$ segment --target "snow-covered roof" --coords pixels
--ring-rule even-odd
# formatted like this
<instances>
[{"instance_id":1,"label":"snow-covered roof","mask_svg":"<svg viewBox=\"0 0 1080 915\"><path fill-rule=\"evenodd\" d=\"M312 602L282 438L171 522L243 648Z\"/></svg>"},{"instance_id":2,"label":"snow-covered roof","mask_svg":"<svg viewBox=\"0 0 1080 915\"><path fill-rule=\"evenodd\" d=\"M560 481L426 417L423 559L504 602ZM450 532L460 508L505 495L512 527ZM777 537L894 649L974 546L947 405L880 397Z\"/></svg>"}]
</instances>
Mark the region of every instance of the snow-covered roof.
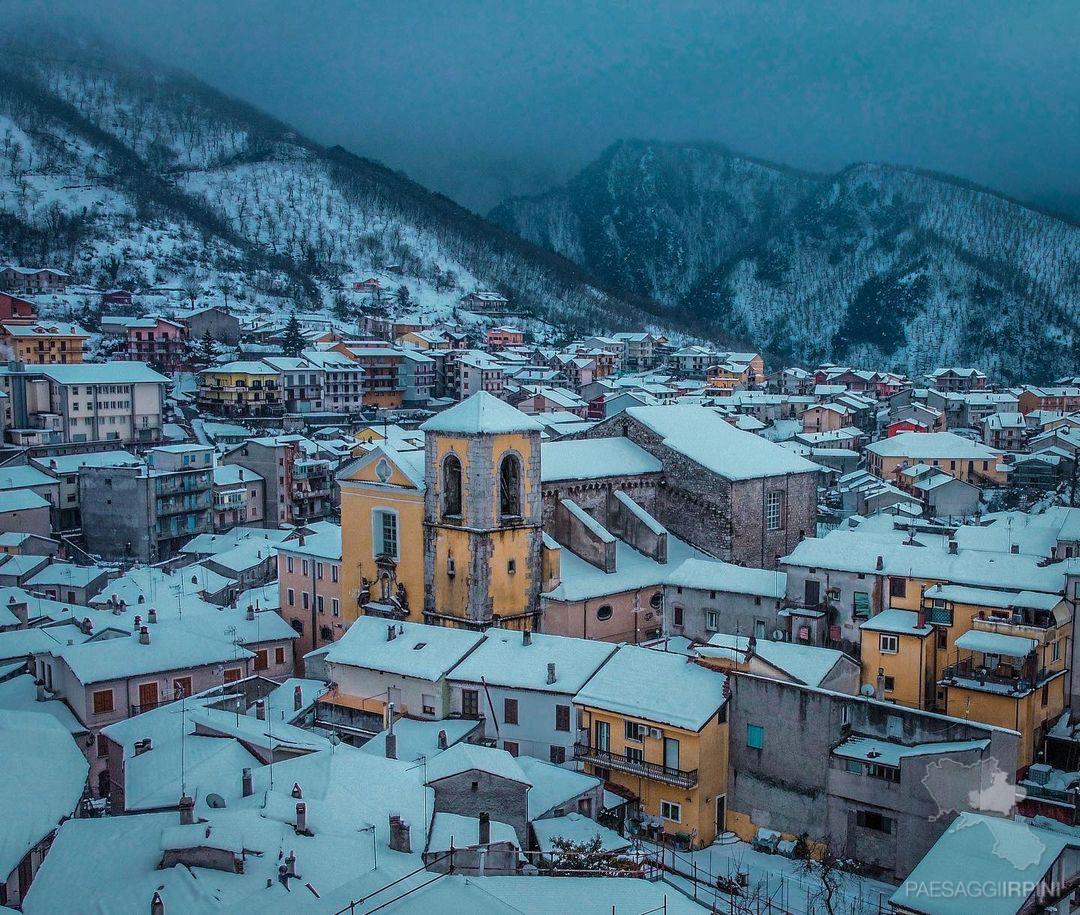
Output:
<instances>
[{"instance_id":1,"label":"snow-covered roof","mask_svg":"<svg viewBox=\"0 0 1080 915\"><path fill-rule=\"evenodd\" d=\"M32 324L2 324L4 333L14 337L27 338L57 336L89 338L89 332L76 324L70 323L39 321Z\"/></svg>"},{"instance_id":2,"label":"snow-covered roof","mask_svg":"<svg viewBox=\"0 0 1080 915\"><path fill-rule=\"evenodd\" d=\"M216 465L213 470L213 483L217 486L242 485L248 483L262 481L263 477L256 472L238 464Z\"/></svg>"},{"instance_id":3,"label":"snow-covered roof","mask_svg":"<svg viewBox=\"0 0 1080 915\"><path fill-rule=\"evenodd\" d=\"M424 432L468 434L497 434L523 432L541 432L544 426L535 419L487 392L480 391L458 404L426 421L420 428Z\"/></svg>"},{"instance_id":4,"label":"snow-covered roof","mask_svg":"<svg viewBox=\"0 0 1080 915\"><path fill-rule=\"evenodd\" d=\"M107 573L110 569L96 565L86 566L80 566L65 562L54 562L34 574L25 584L28 589L50 585L64 585L70 587L85 588Z\"/></svg>"},{"instance_id":5,"label":"snow-covered roof","mask_svg":"<svg viewBox=\"0 0 1080 915\"><path fill-rule=\"evenodd\" d=\"M326 662L387 672L429 681L438 681L480 643L484 637L482 633L460 629L405 622L393 624L376 617L362 616L356 620L326 654ZM388 639L388 630L395 629L394 639Z\"/></svg>"},{"instance_id":6,"label":"snow-covered roof","mask_svg":"<svg viewBox=\"0 0 1080 915\"><path fill-rule=\"evenodd\" d=\"M426 769L426 780L428 784L469 771L480 771L531 787L531 781L513 756L505 750L466 743L457 743L428 761Z\"/></svg>"},{"instance_id":7,"label":"snow-covered roof","mask_svg":"<svg viewBox=\"0 0 1080 915\"><path fill-rule=\"evenodd\" d=\"M50 503L41 496L29 489L13 489L0 493L0 512L26 511L50 507Z\"/></svg>"},{"instance_id":8,"label":"snow-covered roof","mask_svg":"<svg viewBox=\"0 0 1080 915\"><path fill-rule=\"evenodd\" d=\"M660 472L664 468L658 459L625 437L613 437L552 442L545 442L541 447L541 476L543 482L600 478L616 476L627 476Z\"/></svg>"},{"instance_id":9,"label":"snow-covered roof","mask_svg":"<svg viewBox=\"0 0 1080 915\"><path fill-rule=\"evenodd\" d=\"M976 629L970 629L955 640L955 646L964 650L987 654L1000 655L1017 658L1023 658L1037 647L1037 640Z\"/></svg>"},{"instance_id":10,"label":"snow-covered roof","mask_svg":"<svg viewBox=\"0 0 1080 915\"><path fill-rule=\"evenodd\" d=\"M603 782L600 778L562 766L553 764L530 756L523 755L516 758L518 763L532 785L528 797L528 816L530 820L535 820L560 806L566 805L579 796L600 786Z\"/></svg>"},{"instance_id":11,"label":"snow-covered roof","mask_svg":"<svg viewBox=\"0 0 1080 915\"><path fill-rule=\"evenodd\" d=\"M69 707L61 698L51 698L41 702L37 698L37 689L35 677L29 673L25 673L0 681L0 709L12 712L23 712L47 715L56 719L67 732L73 735L86 733L87 729L75 716Z\"/></svg>"},{"instance_id":12,"label":"snow-covered roof","mask_svg":"<svg viewBox=\"0 0 1080 915\"><path fill-rule=\"evenodd\" d=\"M4 748L4 764L0 769L0 821L4 822L0 835L0 873L10 875L29 852L67 817L74 813L84 790L89 770L87 760L67 729L51 715L4 710L0 714L0 743Z\"/></svg>"},{"instance_id":13,"label":"snow-covered roof","mask_svg":"<svg viewBox=\"0 0 1080 915\"><path fill-rule=\"evenodd\" d=\"M976 910L982 915L1013 915L1025 909L1030 894L1000 892L980 893L975 905L969 892L939 892L932 895L927 888L948 886L978 887L1033 886L1041 881L1065 849L1080 847L1080 839L1076 835L1037 827L1021 821L963 811L950 825L888 901L895 910L925 913L929 915L967 915Z\"/></svg>"},{"instance_id":14,"label":"snow-covered roof","mask_svg":"<svg viewBox=\"0 0 1080 915\"><path fill-rule=\"evenodd\" d=\"M999 608L1026 608L1052 611L1064 599L1058 594L1029 591L1007 591L957 585L933 585L924 592L924 597L928 599L941 599L958 603Z\"/></svg>"},{"instance_id":15,"label":"snow-covered roof","mask_svg":"<svg viewBox=\"0 0 1080 915\"><path fill-rule=\"evenodd\" d=\"M951 432L904 432L892 437L873 442L867 446L867 451L882 457L898 457L918 460L929 459L996 460L1001 453Z\"/></svg>"},{"instance_id":16,"label":"snow-covered roof","mask_svg":"<svg viewBox=\"0 0 1080 915\"><path fill-rule=\"evenodd\" d=\"M26 371L45 375L58 384L131 384L146 383L167 384L171 383L169 378L155 371L144 363L133 361L116 361L101 363L81 363L62 365L51 365L35 366Z\"/></svg>"},{"instance_id":17,"label":"snow-covered roof","mask_svg":"<svg viewBox=\"0 0 1080 915\"><path fill-rule=\"evenodd\" d=\"M740 480L789 474L818 472L816 465L761 437L735 428L712 409L693 405L629 407L627 414L663 438L664 444L727 479Z\"/></svg>"},{"instance_id":18,"label":"snow-covered roof","mask_svg":"<svg viewBox=\"0 0 1080 915\"><path fill-rule=\"evenodd\" d=\"M444 812L436 812L433 818L426 850L433 853L448 851L451 847L459 849L479 845L479 818ZM514 827L500 821L493 819L489 821L491 843L508 843L517 848L521 847Z\"/></svg>"},{"instance_id":19,"label":"snow-covered roof","mask_svg":"<svg viewBox=\"0 0 1080 915\"><path fill-rule=\"evenodd\" d=\"M81 467L134 466L144 463L142 459L126 451L116 450L81 454L59 455L32 459L41 467L45 467L59 475L76 474Z\"/></svg>"},{"instance_id":20,"label":"snow-covered roof","mask_svg":"<svg viewBox=\"0 0 1080 915\"><path fill-rule=\"evenodd\" d=\"M952 754L969 751L982 751L988 748L990 743L989 738L958 741L931 742L908 745L884 739L854 735L848 738L833 749L833 754L842 758L857 760L898 767L904 758L943 754Z\"/></svg>"},{"instance_id":21,"label":"snow-covered roof","mask_svg":"<svg viewBox=\"0 0 1080 915\"><path fill-rule=\"evenodd\" d=\"M690 558L685 560L671 570L666 579L666 583L672 586L701 590L754 595L777 599L785 597L787 574L781 571L758 569L740 566L718 560Z\"/></svg>"},{"instance_id":22,"label":"snow-covered roof","mask_svg":"<svg viewBox=\"0 0 1080 915\"><path fill-rule=\"evenodd\" d=\"M700 730L725 702L723 691L726 676L693 663L681 654L668 653L624 644L582 689L575 698L575 703L615 712L631 717L670 725L692 731Z\"/></svg>"},{"instance_id":23,"label":"snow-covered roof","mask_svg":"<svg viewBox=\"0 0 1080 915\"><path fill-rule=\"evenodd\" d=\"M561 838L576 843L589 843L599 836L601 841L600 851L614 853L629 849L632 843L614 831L601 825L597 821L576 812L569 812L563 816L546 818L532 822L533 830L542 853L551 854L555 848L554 839Z\"/></svg>"},{"instance_id":24,"label":"snow-covered roof","mask_svg":"<svg viewBox=\"0 0 1080 915\"><path fill-rule=\"evenodd\" d=\"M575 694L615 650L615 644L539 633L530 635L530 644L526 645L521 633L504 629L493 628L486 631L484 641L449 673L452 680L480 683L482 678L488 685ZM547 683L548 664L555 664L555 683Z\"/></svg>"},{"instance_id":25,"label":"snow-covered roof","mask_svg":"<svg viewBox=\"0 0 1080 915\"><path fill-rule=\"evenodd\" d=\"M842 651L792 642L759 639L755 641L754 653L769 664L789 675L796 681L816 688L846 656ZM715 648L728 652L733 657L746 653L749 646L749 638L716 632L710 639L708 645L699 649L698 653L706 658L713 653L709 650Z\"/></svg>"},{"instance_id":26,"label":"snow-covered roof","mask_svg":"<svg viewBox=\"0 0 1080 915\"><path fill-rule=\"evenodd\" d=\"M913 611L893 608L889 608L882 611L860 625L860 630L883 632L897 634L924 636L928 635L933 631L933 627L925 623L920 627L918 623L918 614Z\"/></svg>"},{"instance_id":27,"label":"snow-covered roof","mask_svg":"<svg viewBox=\"0 0 1080 915\"><path fill-rule=\"evenodd\" d=\"M56 479L43 472L33 465L7 465L0 468L0 492L44 485L56 484Z\"/></svg>"},{"instance_id":28,"label":"snow-covered roof","mask_svg":"<svg viewBox=\"0 0 1080 915\"><path fill-rule=\"evenodd\" d=\"M482 730L483 726L479 721L470 719L455 719L427 720L401 717L395 722L393 730L397 742L396 747L397 758L404 760L417 760L422 757L429 760L444 750L439 747L439 732L446 732L447 747L457 744L474 731ZM377 734L359 748L362 753L385 756L385 738L390 733L388 729Z\"/></svg>"}]
</instances>

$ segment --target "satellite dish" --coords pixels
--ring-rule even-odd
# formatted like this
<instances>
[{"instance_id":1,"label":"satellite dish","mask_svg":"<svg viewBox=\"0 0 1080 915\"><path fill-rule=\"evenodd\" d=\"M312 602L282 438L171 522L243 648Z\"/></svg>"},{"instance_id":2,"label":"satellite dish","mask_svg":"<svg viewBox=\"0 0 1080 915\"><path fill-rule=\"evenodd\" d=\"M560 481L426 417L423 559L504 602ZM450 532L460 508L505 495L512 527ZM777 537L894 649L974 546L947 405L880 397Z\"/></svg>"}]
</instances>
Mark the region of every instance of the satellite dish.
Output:
<instances>
[{"instance_id":1,"label":"satellite dish","mask_svg":"<svg viewBox=\"0 0 1080 915\"><path fill-rule=\"evenodd\" d=\"M775 628L771 634L771 639L774 641L784 641L786 634L784 630L780 628Z\"/></svg>"},{"instance_id":2,"label":"satellite dish","mask_svg":"<svg viewBox=\"0 0 1080 915\"><path fill-rule=\"evenodd\" d=\"M876 695L876 691L875 687L871 684L864 684L861 688L860 692L863 696L868 698L872 698Z\"/></svg>"},{"instance_id":3,"label":"satellite dish","mask_svg":"<svg viewBox=\"0 0 1080 915\"><path fill-rule=\"evenodd\" d=\"M226 803L223 797L216 793L211 793L206 796L206 803L209 808L218 809L226 808Z\"/></svg>"}]
</instances>

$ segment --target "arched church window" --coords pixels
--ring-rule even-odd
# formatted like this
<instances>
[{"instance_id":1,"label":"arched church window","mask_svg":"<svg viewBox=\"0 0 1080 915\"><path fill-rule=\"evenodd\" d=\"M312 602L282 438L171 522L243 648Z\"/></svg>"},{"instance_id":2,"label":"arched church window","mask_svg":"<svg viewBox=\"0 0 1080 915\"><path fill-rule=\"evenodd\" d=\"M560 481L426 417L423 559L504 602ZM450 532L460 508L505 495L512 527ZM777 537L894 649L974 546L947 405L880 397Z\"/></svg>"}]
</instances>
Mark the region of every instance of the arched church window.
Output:
<instances>
[{"instance_id":1,"label":"arched church window","mask_svg":"<svg viewBox=\"0 0 1080 915\"><path fill-rule=\"evenodd\" d=\"M521 517L521 467L519 459L514 455L508 454L501 461L499 474L500 488L500 517Z\"/></svg>"},{"instance_id":2,"label":"arched church window","mask_svg":"<svg viewBox=\"0 0 1080 915\"><path fill-rule=\"evenodd\" d=\"M443 514L457 516L462 515L462 467L460 461L456 455L450 453L443 462Z\"/></svg>"}]
</instances>

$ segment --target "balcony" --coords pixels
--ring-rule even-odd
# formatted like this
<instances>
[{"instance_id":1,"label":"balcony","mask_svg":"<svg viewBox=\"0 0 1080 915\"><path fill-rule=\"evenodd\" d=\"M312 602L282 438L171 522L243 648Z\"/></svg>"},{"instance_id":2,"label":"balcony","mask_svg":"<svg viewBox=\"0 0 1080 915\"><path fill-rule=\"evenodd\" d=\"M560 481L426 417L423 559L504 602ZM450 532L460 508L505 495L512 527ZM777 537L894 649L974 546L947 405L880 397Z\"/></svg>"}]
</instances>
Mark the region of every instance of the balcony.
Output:
<instances>
[{"instance_id":1,"label":"balcony","mask_svg":"<svg viewBox=\"0 0 1080 915\"><path fill-rule=\"evenodd\" d=\"M1010 669L1009 665L1000 665L993 670L975 664L969 659L946 667L943 672L942 681L947 685L1006 694L1012 693L1025 694L1036 688L1054 673L1045 668L1041 668L1026 675L1020 668Z\"/></svg>"},{"instance_id":2,"label":"balcony","mask_svg":"<svg viewBox=\"0 0 1080 915\"><path fill-rule=\"evenodd\" d=\"M698 770L682 770L631 758L625 755L599 749L586 744L576 743L574 749L574 758L598 766L646 778L689 789L695 787L698 781Z\"/></svg>"},{"instance_id":3,"label":"balcony","mask_svg":"<svg viewBox=\"0 0 1080 915\"><path fill-rule=\"evenodd\" d=\"M1040 645L1044 645L1057 639L1060 635L1057 622L1051 612L1039 612L1028 614L1018 612L1008 616L979 617L973 620L973 629L1035 640Z\"/></svg>"}]
</instances>

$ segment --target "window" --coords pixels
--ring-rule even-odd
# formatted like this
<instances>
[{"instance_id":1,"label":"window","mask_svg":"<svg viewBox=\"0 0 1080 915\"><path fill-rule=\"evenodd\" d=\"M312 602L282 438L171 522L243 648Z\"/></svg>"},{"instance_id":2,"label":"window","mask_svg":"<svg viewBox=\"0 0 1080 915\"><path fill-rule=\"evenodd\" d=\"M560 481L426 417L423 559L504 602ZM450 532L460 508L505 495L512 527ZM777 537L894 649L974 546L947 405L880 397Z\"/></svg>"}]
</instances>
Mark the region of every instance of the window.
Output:
<instances>
[{"instance_id":1,"label":"window","mask_svg":"<svg viewBox=\"0 0 1080 915\"><path fill-rule=\"evenodd\" d=\"M107 689L93 692L93 706L95 715L107 714L114 710L113 690Z\"/></svg>"},{"instance_id":2,"label":"window","mask_svg":"<svg viewBox=\"0 0 1080 915\"><path fill-rule=\"evenodd\" d=\"M898 598L906 598L906 591L907 579L900 577L890 577L889 582L889 588L891 597Z\"/></svg>"},{"instance_id":3,"label":"window","mask_svg":"<svg viewBox=\"0 0 1080 915\"><path fill-rule=\"evenodd\" d=\"M628 760L636 762L644 762L643 750L639 747L633 747L627 746L625 749L625 755Z\"/></svg>"},{"instance_id":4,"label":"window","mask_svg":"<svg viewBox=\"0 0 1080 915\"><path fill-rule=\"evenodd\" d=\"M99 733L97 736L96 745L96 750L98 758L103 758L108 756L108 738L104 735Z\"/></svg>"},{"instance_id":5,"label":"window","mask_svg":"<svg viewBox=\"0 0 1080 915\"><path fill-rule=\"evenodd\" d=\"M235 682L241 679L242 672L241 668L228 668L224 670L223 681L225 683Z\"/></svg>"},{"instance_id":6,"label":"window","mask_svg":"<svg viewBox=\"0 0 1080 915\"><path fill-rule=\"evenodd\" d=\"M443 463L443 514L447 516L460 516L462 512L462 469L460 461L455 454L448 454Z\"/></svg>"},{"instance_id":7,"label":"window","mask_svg":"<svg viewBox=\"0 0 1080 915\"><path fill-rule=\"evenodd\" d=\"M517 757L519 754L519 746L517 742L509 741L503 741L503 749L513 757Z\"/></svg>"},{"instance_id":8,"label":"window","mask_svg":"<svg viewBox=\"0 0 1080 915\"><path fill-rule=\"evenodd\" d=\"M302 574L306 577L308 574L308 562L305 558L302 561Z\"/></svg>"},{"instance_id":9,"label":"window","mask_svg":"<svg viewBox=\"0 0 1080 915\"><path fill-rule=\"evenodd\" d=\"M870 764L867 769L867 773L870 777L896 783L900 783L900 769L893 766L874 764Z\"/></svg>"},{"instance_id":10,"label":"window","mask_svg":"<svg viewBox=\"0 0 1080 915\"><path fill-rule=\"evenodd\" d=\"M552 745L549 748L549 761L553 764L560 765L565 763L566 757L565 747Z\"/></svg>"},{"instance_id":11,"label":"window","mask_svg":"<svg viewBox=\"0 0 1080 915\"><path fill-rule=\"evenodd\" d=\"M268 651L265 649L259 649L255 652L254 667L254 671L260 671L268 669Z\"/></svg>"},{"instance_id":12,"label":"window","mask_svg":"<svg viewBox=\"0 0 1080 915\"><path fill-rule=\"evenodd\" d=\"M765 511L766 529L770 531L780 530L783 526L782 522L783 492L775 491L766 494Z\"/></svg>"},{"instance_id":13,"label":"window","mask_svg":"<svg viewBox=\"0 0 1080 915\"><path fill-rule=\"evenodd\" d=\"M624 724L624 735L626 740L631 740L639 742L643 741L646 731L646 726L636 722L626 721Z\"/></svg>"},{"instance_id":14,"label":"window","mask_svg":"<svg viewBox=\"0 0 1080 915\"><path fill-rule=\"evenodd\" d=\"M718 631L719 627L719 613L715 610L705 610L705 626L708 631Z\"/></svg>"},{"instance_id":15,"label":"window","mask_svg":"<svg viewBox=\"0 0 1080 915\"><path fill-rule=\"evenodd\" d=\"M434 695L426 694L422 694L422 713L428 715L435 715L435 699Z\"/></svg>"},{"instance_id":16,"label":"window","mask_svg":"<svg viewBox=\"0 0 1080 915\"><path fill-rule=\"evenodd\" d=\"M887 817L876 811L860 810L856 812L856 823L860 827L877 831L887 834L893 834L895 822L892 818Z\"/></svg>"},{"instance_id":17,"label":"window","mask_svg":"<svg viewBox=\"0 0 1080 915\"><path fill-rule=\"evenodd\" d=\"M275 649L275 665L283 665L285 662L285 648L280 646Z\"/></svg>"},{"instance_id":18,"label":"window","mask_svg":"<svg viewBox=\"0 0 1080 915\"><path fill-rule=\"evenodd\" d=\"M479 695L477 690L468 690L462 690L462 715L469 718L475 718L479 717Z\"/></svg>"},{"instance_id":19,"label":"window","mask_svg":"<svg viewBox=\"0 0 1080 915\"><path fill-rule=\"evenodd\" d=\"M330 627L325 625L320 627L320 638L324 641L332 641L333 636L332 631Z\"/></svg>"},{"instance_id":20,"label":"window","mask_svg":"<svg viewBox=\"0 0 1080 915\"><path fill-rule=\"evenodd\" d=\"M303 621L299 619L293 618L290 624L294 630L298 635L303 635L304 630L304 626Z\"/></svg>"},{"instance_id":21,"label":"window","mask_svg":"<svg viewBox=\"0 0 1080 915\"><path fill-rule=\"evenodd\" d=\"M1052 643L1052 661L1059 661L1061 654L1061 640L1057 640Z\"/></svg>"},{"instance_id":22,"label":"window","mask_svg":"<svg viewBox=\"0 0 1080 915\"><path fill-rule=\"evenodd\" d=\"M516 699L506 698L504 701L504 723L514 725L518 724L518 702Z\"/></svg>"},{"instance_id":23,"label":"window","mask_svg":"<svg viewBox=\"0 0 1080 915\"><path fill-rule=\"evenodd\" d=\"M294 589L287 589L287 602L288 606L295 606L295 594Z\"/></svg>"},{"instance_id":24,"label":"window","mask_svg":"<svg viewBox=\"0 0 1080 915\"><path fill-rule=\"evenodd\" d=\"M747 724L747 734L746 743L748 747L759 750L763 749L764 735L764 730L762 726L751 724Z\"/></svg>"},{"instance_id":25,"label":"window","mask_svg":"<svg viewBox=\"0 0 1080 915\"><path fill-rule=\"evenodd\" d=\"M677 626L682 626L683 624L684 612L682 607L678 606L673 606L673 624Z\"/></svg>"},{"instance_id":26,"label":"window","mask_svg":"<svg viewBox=\"0 0 1080 915\"><path fill-rule=\"evenodd\" d=\"M324 564L321 562L315 562L316 573L316 577L318 580L322 580L324 575Z\"/></svg>"},{"instance_id":27,"label":"window","mask_svg":"<svg viewBox=\"0 0 1080 915\"><path fill-rule=\"evenodd\" d=\"M396 513L384 510L373 512L375 531L375 549L376 557L387 557L394 560L398 560L398 519Z\"/></svg>"},{"instance_id":28,"label":"window","mask_svg":"<svg viewBox=\"0 0 1080 915\"><path fill-rule=\"evenodd\" d=\"M766 636L766 624L764 620L756 620L754 624L754 635L756 640L764 640Z\"/></svg>"},{"instance_id":29,"label":"window","mask_svg":"<svg viewBox=\"0 0 1080 915\"><path fill-rule=\"evenodd\" d=\"M340 617L340 603L338 598L331 598L332 612L332 616L336 617Z\"/></svg>"},{"instance_id":30,"label":"window","mask_svg":"<svg viewBox=\"0 0 1080 915\"><path fill-rule=\"evenodd\" d=\"M335 583L338 582L339 568L336 564L331 564L331 581Z\"/></svg>"},{"instance_id":31,"label":"window","mask_svg":"<svg viewBox=\"0 0 1080 915\"><path fill-rule=\"evenodd\" d=\"M570 707L565 705L557 705L555 711L555 731L569 732L571 728L570 725Z\"/></svg>"},{"instance_id":32,"label":"window","mask_svg":"<svg viewBox=\"0 0 1080 915\"><path fill-rule=\"evenodd\" d=\"M879 639L879 650L883 653L895 654L898 650L898 636L893 634L889 634L881 633Z\"/></svg>"},{"instance_id":33,"label":"window","mask_svg":"<svg viewBox=\"0 0 1080 915\"><path fill-rule=\"evenodd\" d=\"M323 595L316 595L316 605L317 613L322 614L324 611L324 599Z\"/></svg>"},{"instance_id":34,"label":"window","mask_svg":"<svg viewBox=\"0 0 1080 915\"><path fill-rule=\"evenodd\" d=\"M303 609L307 610L310 606L310 596L308 592L304 591L301 596Z\"/></svg>"},{"instance_id":35,"label":"window","mask_svg":"<svg viewBox=\"0 0 1080 915\"><path fill-rule=\"evenodd\" d=\"M652 594L649 602L652 609L657 610L661 608L663 604L663 594L659 591Z\"/></svg>"},{"instance_id":36,"label":"window","mask_svg":"<svg viewBox=\"0 0 1080 915\"><path fill-rule=\"evenodd\" d=\"M890 692L894 690L895 682L894 677L890 676L883 676L883 690L886 692Z\"/></svg>"},{"instance_id":37,"label":"window","mask_svg":"<svg viewBox=\"0 0 1080 915\"><path fill-rule=\"evenodd\" d=\"M180 677L173 679L173 693L174 699L180 699L192 695L192 677Z\"/></svg>"},{"instance_id":38,"label":"window","mask_svg":"<svg viewBox=\"0 0 1080 915\"><path fill-rule=\"evenodd\" d=\"M611 606L605 604L598 608L596 612L596 619L599 621L606 621L612 618L613 611Z\"/></svg>"},{"instance_id":39,"label":"window","mask_svg":"<svg viewBox=\"0 0 1080 915\"><path fill-rule=\"evenodd\" d=\"M662 800L660 803L660 816L665 819L677 823L681 822L681 805L676 803Z\"/></svg>"},{"instance_id":40,"label":"window","mask_svg":"<svg viewBox=\"0 0 1080 915\"><path fill-rule=\"evenodd\" d=\"M499 473L500 491L500 517L521 517L521 467L520 462L516 455L508 454L501 460Z\"/></svg>"}]
</instances>

